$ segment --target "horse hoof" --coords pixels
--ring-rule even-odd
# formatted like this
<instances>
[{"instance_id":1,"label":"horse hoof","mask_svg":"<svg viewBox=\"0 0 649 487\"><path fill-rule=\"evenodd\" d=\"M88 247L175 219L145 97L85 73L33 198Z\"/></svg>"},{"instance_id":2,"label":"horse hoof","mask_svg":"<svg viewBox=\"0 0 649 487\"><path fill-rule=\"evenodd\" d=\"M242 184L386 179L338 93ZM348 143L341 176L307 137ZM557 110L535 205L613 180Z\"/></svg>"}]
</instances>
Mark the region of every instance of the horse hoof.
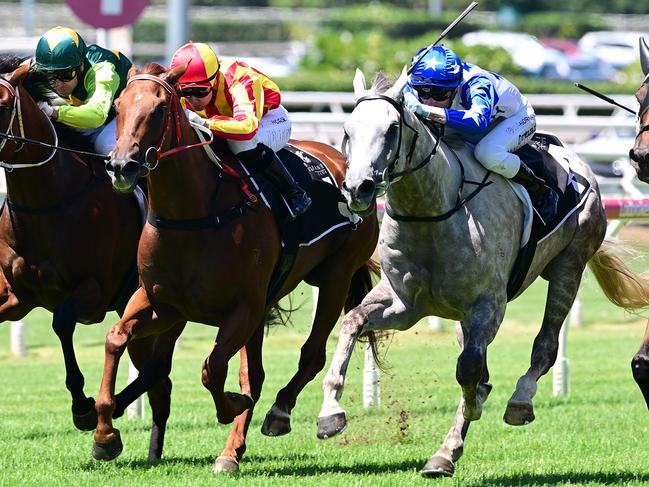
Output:
<instances>
[{"instance_id":1,"label":"horse hoof","mask_svg":"<svg viewBox=\"0 0 649 487\"><path fill-rule=\"evenodd\" d=\"M454 473L454 466L453 462L439 455L435 455L429 459L419 473L424 477L430 478L441 477L451 477Z\"/></svg>"},{"instance_id":2,"label":"horse hoof","mask_svg":"<svg viewBox=\"0 0 649 487\"><path fill-rule=\"evenodd\" d=\"M509 400L503 419L508 424L514 426L519 426L528 424L534 421L535 417L532 404L523 402Z\"/></svg>"},{"instance_id":3,"label":"horse hoof","mask_svg":"<svg viewBox=\"0 0 649 487\"><path fill-rule=\"evenodd\" d=\"M220 456L216 458L212 470L213 474L226 473L235 473L239 471L239 466L237 462L232 459L224 456Z\"/></svg>"},{"instance_id":4,"label":"horse hoof","mask_svg":"<svg viewBox=\"0 0 649 487\"><path fill-rule=\"evenodd\" d=\"M231 409L230 414L220 414L217 409L217 419L220 424L229 424L233 422L236 417L248 409L252 408L254 405L253 399L248 395L231 392L225 392L226 399L229 403L230 409Z\"/></svg>"},{"instance_id":5,"label":"horse hoof","mask_svg":"<svg viewBox=\"0 0 649 487\"><path fill-rule=\"evenodd\" d=\"M98 423L98 419L97 414L95 408L95 400L92 398L87 398L87 410L83 412L78 413L72 410L72 417L74 425L78 430L83 431L92 431L96 429Z\"/></svg>"},{"instance_id":6,"label":"horse hoof","mask_svg":"<svg viewBox=\"0 0 649 487\"><path fill-rule=\"evenodd\" d=\"M123 445L119 433L117 433L111 441L103 443L94 441L92 449L92 455L96 460L111 461L120 455L123 449Z\"/></svg>"},{"instance_id":7,"label":"horse hoof","mask_svg":"<svg viewBox=\"0 0 649 487\"><path fill-rule=\"evenodd\" d=\"M271 409L267 414L260 432L266 436L282 436L291 432L290 415L281 416L274 413Z\"/></svg>"},{"instance_id":8,"label":"horse hoof","mask_svg":"<svg viewBox=\"0 0 649 487\"><path fill-rule=\"evenodd\" d=\"M318 426L317 437L320 439L325 439L330 438L342 432L347 427L346 417L344 412L340 412L335 414L323 417L319 417L317 421L317 428Z\"/></svg>"}]
</instances>

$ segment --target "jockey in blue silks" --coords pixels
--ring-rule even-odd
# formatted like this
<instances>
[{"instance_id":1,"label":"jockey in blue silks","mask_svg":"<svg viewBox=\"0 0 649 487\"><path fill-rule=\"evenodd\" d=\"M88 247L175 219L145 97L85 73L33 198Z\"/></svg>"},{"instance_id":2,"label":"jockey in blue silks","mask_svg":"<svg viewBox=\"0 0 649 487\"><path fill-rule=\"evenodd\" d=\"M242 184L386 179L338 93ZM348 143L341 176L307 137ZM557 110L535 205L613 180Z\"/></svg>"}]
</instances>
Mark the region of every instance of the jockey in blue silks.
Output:
<instances>
[{"instance_id":1,"label":"jockey in blue silks","mask_svg":"<svg viewBox=\"0 0 649 487\"><path fill-rule=\"evenodd\" d=\"M444 124L467 140L476 143L474 154L477 160L486 168L524 186L540 212L541 217L546 223L555 216L558 196L512 151L516 151L532 139L536 129L535 113L527 98L510 82L498 74L487 71L477 66L462 62L457 54L443 45L431 48L413 67L404 91L404 105L414 113L435 123ZM419 57L426 48L421 49L414 59Z\"/></svg>"}]
</instances>

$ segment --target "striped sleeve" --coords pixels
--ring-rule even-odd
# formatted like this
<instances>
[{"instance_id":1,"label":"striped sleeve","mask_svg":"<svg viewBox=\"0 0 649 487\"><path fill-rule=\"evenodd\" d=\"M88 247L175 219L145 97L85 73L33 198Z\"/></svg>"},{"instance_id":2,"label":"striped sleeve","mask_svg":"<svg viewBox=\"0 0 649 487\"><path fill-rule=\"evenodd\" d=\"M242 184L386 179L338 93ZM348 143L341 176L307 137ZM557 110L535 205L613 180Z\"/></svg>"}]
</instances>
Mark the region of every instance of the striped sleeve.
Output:
<instances>
[{"instance_id":1,"label":"striped sleeve","mask_svg":"<svg viewBox=\"0 0 649 487\"><path fill-rule=\"evenodd\" d=\"M120 79L115 67L111 62L101 62L92 66L85 75L84 82L88 97L84 104L79 106L65 105L59 107L58 121L70 126L80 128L98 128L105 124L120 83Z\"/></svg>"},{"instance_id":2,"label":"striped sleeve","mask_svg":"<svg viewBox=\"0 0 649 487\"><path fill-rule=\"evenodd\" d=\"M492 117L496 100L495 89L492 82L487 78L483 76L476 76L467 82L461 95L463 105L469 108L465 110L446 109L447 126L465 134L476 135L482 134L487 130Z\"/></svg>"},{"instance_id":3,"label":"striped sleeve","mask_svg":"<svg viewBox=\"0 0 649 487\"><path fill-rule=\"evenodd\" d=\"M216 115L208 119L208 126L217 137L239 140L248 140L254 137L257 132L260 120L264 113L264 86L261 78L252 68L234 62L225 73L225 85L230 93L232 108L232 116Z\"/></svg>"}]
</instances>

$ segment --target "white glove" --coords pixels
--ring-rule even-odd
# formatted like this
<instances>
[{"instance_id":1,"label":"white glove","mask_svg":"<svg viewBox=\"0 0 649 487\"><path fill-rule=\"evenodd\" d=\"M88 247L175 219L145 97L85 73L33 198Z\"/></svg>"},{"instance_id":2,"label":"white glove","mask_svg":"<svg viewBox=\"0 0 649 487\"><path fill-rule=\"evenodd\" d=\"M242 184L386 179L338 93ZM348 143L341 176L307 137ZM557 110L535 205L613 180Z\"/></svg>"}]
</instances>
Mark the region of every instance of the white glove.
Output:
<instances>
[{"instance_id":1,"label":"white glove","mask_svg":"<svg viewBox=\"0 0 649 487\"><path fill-rule=\"evenodd\" d=\"M416 114L423 116L425 116L425 111L423 105L414 94L410 92L406 92L404 95L403 105L411 111Z\"/></svg>"},{"instance_id":2,"label":"white glove","mask_svg":"<svg viewBox=\"0 0 649 487\"><path fill-rule=\"evenodd\" d=\"M37 103L37 105L42 112L47 116L52 117L54 110L54 108L46 102L45 101L41 101Z\"/></svg>"},{"instance_id":3,"label":"white glove","mask_svg":"<svg viewBox=\"0 0 649 487\"><path fill-rule=\"evenodd\" d=\"M407 91L404 95L404 106L414 113L434 122L445 124L446 122L446 113L443 108L435 107L422 104L414 94Z\"/></svg>"},{"instance_id":4,"label":"white glove","mask_svg":"<svg viewBox=\"0 0 649 487\"><path fill-rule=\"evenodd\" d=\"M190 122L192 122L199 125L206 126L207 126L207 119L202 118L202 117L195 112L192 111L186 108L184 108L185 113Z\"/></svg>"}]
</instances>

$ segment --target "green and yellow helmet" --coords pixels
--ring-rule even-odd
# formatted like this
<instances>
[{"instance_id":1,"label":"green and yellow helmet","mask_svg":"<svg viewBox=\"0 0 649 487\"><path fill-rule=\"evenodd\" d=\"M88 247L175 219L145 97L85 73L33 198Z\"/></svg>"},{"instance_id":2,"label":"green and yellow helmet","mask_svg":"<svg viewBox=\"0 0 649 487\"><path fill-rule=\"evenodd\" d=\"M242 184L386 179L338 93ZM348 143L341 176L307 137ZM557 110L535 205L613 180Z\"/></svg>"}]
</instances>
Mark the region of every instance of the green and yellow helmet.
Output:
<instances>
[{"instance_id":1,"label":"green and yellow helmet","mask_svg":"<svg viewBox=\"0 0 649 487\"><path fill-rule=\"evenodd\" d=\"M86 52L86 44L76 31L71 29L58 26L46 32L39 40L37 44L35 56L36 68L42 71L59 71L77 67L83 64Z\"/></svg>"}]
</instances>

